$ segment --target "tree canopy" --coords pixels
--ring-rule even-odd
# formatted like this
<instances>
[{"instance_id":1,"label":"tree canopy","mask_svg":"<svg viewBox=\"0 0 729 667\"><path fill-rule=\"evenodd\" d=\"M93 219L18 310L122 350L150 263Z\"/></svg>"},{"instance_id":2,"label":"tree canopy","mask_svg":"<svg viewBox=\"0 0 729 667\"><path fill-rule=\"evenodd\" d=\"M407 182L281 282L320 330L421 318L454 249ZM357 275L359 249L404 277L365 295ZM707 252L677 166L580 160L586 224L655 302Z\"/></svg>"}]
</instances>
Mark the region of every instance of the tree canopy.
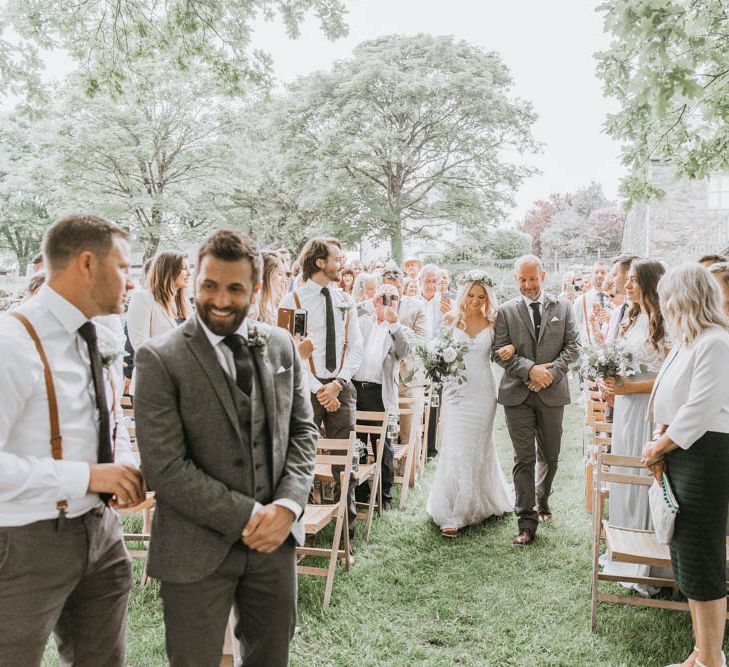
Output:
<instances>
[{"instance_id":1,"label":"tree canopy","mask_svg":"<svg viewBox=\"0 0 729 667\"><path fill-rule=\"evenodd\" d=\"M466 228L501 222L513 204L512 195L524 177L533 172L513 157L539 148L530 133L535 116L528 102L510 98L511 77L498 56L453 38L418 35L413 37L387 36L359 44L351 59L336 63L331 72L320 72L298 79L270 103L271 133L282 153L297 152L291 158L298 183L306 183L310 203L319 211L319 219L337 224L344 235L389 240L393 257L401 260L403 239L410 234L425 235L442 223L456 222Z\"/></svg>"},{"instance_id":2,"label":"tree canopy","mask_svg":"<svg viewBox=\"0 0 729 667\"><path fill-rule=\"evenodd\" d=\"M680 176L702 178L712 171L729 169L729 7L725 0L610 0L600 4L599 11L603 11L605 28L614 37L609 48L598 54L598 74L603 80L605 92L620 103L620 111L608 117L606 127L611 135L624 143L623 160L633 171L623 187L631 200L644 199L659 192L648 183L647 172L650 160L671 160Z\"/></svg>"}]
</instances>

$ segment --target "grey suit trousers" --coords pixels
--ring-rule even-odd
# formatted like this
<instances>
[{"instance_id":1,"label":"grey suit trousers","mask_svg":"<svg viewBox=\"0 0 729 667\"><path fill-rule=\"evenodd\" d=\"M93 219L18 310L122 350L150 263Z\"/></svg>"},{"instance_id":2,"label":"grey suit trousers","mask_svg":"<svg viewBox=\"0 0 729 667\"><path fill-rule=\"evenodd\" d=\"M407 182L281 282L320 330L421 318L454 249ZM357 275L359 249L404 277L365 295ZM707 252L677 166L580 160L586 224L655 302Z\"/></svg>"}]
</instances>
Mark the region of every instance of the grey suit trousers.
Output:
<instances>
[{"instance_id":1,"label":"grey suit trousers","mask_svg":"<svg viewBox=\"0 0 729 667\"><path fill-rule=\"evenodd\" d=\"M537 394L531 392L525 401L518 406L504 406L506 421L514 449L513 477L515 488L515 511L517 515L519 529L530 529L536 531L538 524L538 516L534 505L546 506L557 470L561 444L564 406L552 407L546 405Z\"/></svg>"},{"instance_id":2,"label":"grey suit trousers","mask_svg":"<svg viewBox=\"0 0 729 667\"><path fill-rule=\"evenodd\" d=\"M162 582L160 592L163 602L167 653L171 667L219 667L224 643L224 635L231 607L234 606L236 617L235 636L240 640L244 667L285 667L288 663L289 645L295 631L297 587L294 540L290 535L273 554L264 554L251 550L241 542L234 544L226 558L216 571L201 580L189 583Z\"/></svg>"},{"instance_id":3,"label":"grey suit trousers","mask_svg":"<svg viewBox=\"0 0 729 667\"><path fill-rule=\"evenodd\" d=\"M121 526L115 511L100 508L67 521L61 530L53 519L15 527L0 527L0 667L32 667L40 665L48 638L54 629L62 665L78 667L122 667L125 662L127 602L132 583L131 561L123 543Z\"/></svg>"}]
</instances>

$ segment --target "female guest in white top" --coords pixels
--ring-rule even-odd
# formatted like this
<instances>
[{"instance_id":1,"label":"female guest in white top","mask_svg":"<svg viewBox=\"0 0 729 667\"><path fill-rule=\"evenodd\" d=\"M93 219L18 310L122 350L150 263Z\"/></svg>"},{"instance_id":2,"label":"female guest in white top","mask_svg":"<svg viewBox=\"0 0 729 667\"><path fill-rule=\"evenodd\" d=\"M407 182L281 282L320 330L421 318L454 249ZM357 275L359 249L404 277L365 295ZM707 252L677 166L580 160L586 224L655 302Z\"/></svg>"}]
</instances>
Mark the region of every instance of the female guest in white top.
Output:
<instances>
[{"instance_id":1,"label":"female guest in white top","mask_svg":"<svg viewBox=\"0 0 729 667\"><path fill-rule=\"evenodd\" d=\"M162 251L155 257L148 273L147 289L132 292L127 314L127 325L129 338L132 346L136 351L149 339L171 331L189 317L190 307L186 292L186 288L191 275L186 255L175 251ZM134 376L129 392L134 393Z\"/></svg>"},{"instance_id":2,"label":"female guest in white top","mask_svg":"<svg viewBox=\"0 0 729 667\"><path fill-rule=\"evenodd\" d=\"M727 665L722 650L727 605L726 592L726 543L725 530L729 505L729 394L726 387L727 365L729 361L729 320L722 311L720 291L706 269L699 265L686 265L670 271L659 283L661 306L674 346L659 372L652 393L648 419L656 422L658 438L646 444L643 453L643 461L659 479L666 469L679 506L671 548L671 559L678 587L689 600L696 643L694 651L684 664L711 667Z\"/></svg>"}]
</instances>

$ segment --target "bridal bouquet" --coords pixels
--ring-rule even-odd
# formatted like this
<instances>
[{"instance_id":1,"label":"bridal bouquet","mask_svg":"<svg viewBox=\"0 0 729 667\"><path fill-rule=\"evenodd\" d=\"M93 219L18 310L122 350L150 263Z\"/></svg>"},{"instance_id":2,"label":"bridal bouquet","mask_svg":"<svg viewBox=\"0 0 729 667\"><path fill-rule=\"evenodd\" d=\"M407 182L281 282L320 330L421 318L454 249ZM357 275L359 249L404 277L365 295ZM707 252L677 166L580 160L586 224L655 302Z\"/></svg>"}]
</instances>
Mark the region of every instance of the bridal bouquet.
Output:
<instances>
[{"instance_id":1,"label":"bridal bouquet","mask_svg":"<svg viewBox=\"0 0 729 667\"><path fill-rule=\"evenodd\" d=\"M438 337L424 345L418 345L415 351L422 364L425 374L429 380L438 386L443 385L446 381L459 385L466 382L464 356L468 348L466 343L455 340L453 329L444 329Z\"/></svg>"},{"instance_id":2,"label":"bridal bouquet","mask_svg":"<svg viewBox=\"0 0 729 667\"><path fill-rule=\"evenodd\" d=\"M601 347L583 347L580 356L579 370L587 377L604 379L608 377L615 377L620 376L627 377L638 374L642 371L641 365L637 360L635 353L629 348L623 340L618 340Z\"/></svg>"}]
</instances>

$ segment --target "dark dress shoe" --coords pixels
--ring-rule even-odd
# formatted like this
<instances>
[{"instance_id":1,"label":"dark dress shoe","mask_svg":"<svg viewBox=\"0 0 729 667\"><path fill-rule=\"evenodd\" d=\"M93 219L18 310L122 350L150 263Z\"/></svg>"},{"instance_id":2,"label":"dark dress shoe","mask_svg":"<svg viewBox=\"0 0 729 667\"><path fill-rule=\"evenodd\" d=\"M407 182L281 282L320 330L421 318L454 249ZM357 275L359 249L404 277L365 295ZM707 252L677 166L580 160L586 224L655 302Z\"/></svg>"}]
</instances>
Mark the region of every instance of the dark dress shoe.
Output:
<instances>
[{"instance_id":1,"label":"dark dress shoe","mask_svg":"<svg viewBox=\"0 0 729 667\"><path fill-rule=\"evenodd\" d=\"M543 522L548 522L552 521L553 517L551 509L546 505L537 506L537 512L539 520Z\"/></svg>"},{"instance_id":2,"label":"dark dress shoe","mask_svg":"<svg viewBox=\"0 0 729 667\"><path fill-rule=\"evenodd\" d=\"M391 502L389 501L384 501L383 504L383 512L387 512L391 511Z\"/></svg>"},{"instance_id":3,"label":"dark dress shoe","mask_svg":"<svg viewBox=\"0 0 729 667\"><path fill-rule=\"evenodd\" d=\"M535 531L528 529L521 529L519 533L512 543L515 546L523 547L531 545L534 541L535 537Z\"/></svg>"}]
</instances>

